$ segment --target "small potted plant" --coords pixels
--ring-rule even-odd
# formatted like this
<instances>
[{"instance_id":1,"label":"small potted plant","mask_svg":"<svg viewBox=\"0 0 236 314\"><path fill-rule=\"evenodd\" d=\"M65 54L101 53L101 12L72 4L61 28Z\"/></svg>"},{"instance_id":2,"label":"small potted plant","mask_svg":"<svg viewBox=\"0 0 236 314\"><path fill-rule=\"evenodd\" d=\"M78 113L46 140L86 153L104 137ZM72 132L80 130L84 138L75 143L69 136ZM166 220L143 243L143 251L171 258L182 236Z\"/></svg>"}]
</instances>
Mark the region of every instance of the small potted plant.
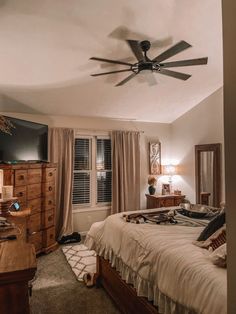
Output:
<instances>
[{"instance_id":1,"label":"small potted plant","mask_svg":"<svg viewBox=\"0 0 236 314\"><path fill-rule=\"evenodd\" d=\"M156 187L157 180L155 176L149 176L148 179L148 183L149 185L148 190L150 195L154 195L156 190L155 185Z\"/></svg>"}]
</instances>

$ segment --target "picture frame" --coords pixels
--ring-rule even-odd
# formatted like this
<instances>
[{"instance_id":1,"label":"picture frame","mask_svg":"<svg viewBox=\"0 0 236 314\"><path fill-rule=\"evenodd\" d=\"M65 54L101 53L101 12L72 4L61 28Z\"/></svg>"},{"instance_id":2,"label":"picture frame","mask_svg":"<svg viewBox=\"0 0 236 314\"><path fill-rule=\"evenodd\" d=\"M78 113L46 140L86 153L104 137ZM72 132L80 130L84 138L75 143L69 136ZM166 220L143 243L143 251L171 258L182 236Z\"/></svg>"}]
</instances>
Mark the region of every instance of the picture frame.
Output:
<instances>
[{"instance_id":1,"label":"picture frame","mask_svg":"<svg viewBox=\"0 0 236 314\"><path fill-rule=\"evenodd\" d=\"M149 145L149 160L150 174L153 175L160 175L161 173L161 143L159 142L154 143L150 142Z\"/></svg>"},{"instance_id":2,"label":"picture frame","mask_svg":"<svg viewBox=\"0 0 236 314\"><path fill-rule=\"evenodd\" d=\"M165 183L163 184L162 185L162 195L169 195L170 193L170 184Z\"/></svg>"}]
</instances>

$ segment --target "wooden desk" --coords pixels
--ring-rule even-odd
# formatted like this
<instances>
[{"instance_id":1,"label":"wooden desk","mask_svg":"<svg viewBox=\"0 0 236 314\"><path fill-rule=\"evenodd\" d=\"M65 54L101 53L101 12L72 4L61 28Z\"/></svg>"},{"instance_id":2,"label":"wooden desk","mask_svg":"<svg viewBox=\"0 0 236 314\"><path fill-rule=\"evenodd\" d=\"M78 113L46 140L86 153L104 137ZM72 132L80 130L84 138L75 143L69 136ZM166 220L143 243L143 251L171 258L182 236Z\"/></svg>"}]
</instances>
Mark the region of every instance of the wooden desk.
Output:
<instances>
[{"instance_id":1,"label":"wooden desk","mask_svg":"<svg viewBox=\"0 0 236 314\"><path fill-rule=\"evenodd\" d=\"M168 195L152 195L146 194L147 204L147 209L150 209L163 207L178 206L184 200L185 196L186 195L172 195L174 194Z\"/></svg>"},{"instance_id":2,"label":"wooden desk","mask_svg":"<svg viewBox=\"0 0 236 314\"><path fill-rule=\"evenodd\" d=\"M36 261L35 250L33 245L25 242L24 226L27 213L26 212L18 214L18 217L10 217L9 220L13 221L18 226L21 231L21 234L17 236L16 240L0 242L0 314L26 314L30 313L29 305L28 286L28 282L34 277L36 270ZM9 234L10 231L6 232L0 232L0 236Z\"/></svg>"}]
</instances>

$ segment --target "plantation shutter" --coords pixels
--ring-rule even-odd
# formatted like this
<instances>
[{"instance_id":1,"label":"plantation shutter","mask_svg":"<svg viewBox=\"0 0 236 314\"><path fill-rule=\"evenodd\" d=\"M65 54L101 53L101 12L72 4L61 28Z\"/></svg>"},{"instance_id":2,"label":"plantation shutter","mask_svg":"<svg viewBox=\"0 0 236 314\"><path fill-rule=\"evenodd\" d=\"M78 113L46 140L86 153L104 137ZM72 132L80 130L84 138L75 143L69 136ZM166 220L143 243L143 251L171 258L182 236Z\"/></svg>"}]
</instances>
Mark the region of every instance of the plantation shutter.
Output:
<instances>
[{"instance_id":1,"label":"plantation shutter","mask_svg":"<svg viewBox=\"0 0 236 314\"><path fill-rule=\"evenodd\" d=\"M111 160L111 139L97 138L96 145L96 159L97 181L97 203L110 203L112 198L112 181Z\"/></svg>"},{"instance_id":2,"label":"plantation shutter","mask_svg":"<svg viewBox=\"0 0 236 314\"><path fill-rule=\"evenodd\" d=\"M73 200L73 204L91 204L91 193L90 189L91 185L91 138L76 138L75 141L75 150L74 154L75 158L74 163L74 175Z\"/></svg>"}]
</instances>

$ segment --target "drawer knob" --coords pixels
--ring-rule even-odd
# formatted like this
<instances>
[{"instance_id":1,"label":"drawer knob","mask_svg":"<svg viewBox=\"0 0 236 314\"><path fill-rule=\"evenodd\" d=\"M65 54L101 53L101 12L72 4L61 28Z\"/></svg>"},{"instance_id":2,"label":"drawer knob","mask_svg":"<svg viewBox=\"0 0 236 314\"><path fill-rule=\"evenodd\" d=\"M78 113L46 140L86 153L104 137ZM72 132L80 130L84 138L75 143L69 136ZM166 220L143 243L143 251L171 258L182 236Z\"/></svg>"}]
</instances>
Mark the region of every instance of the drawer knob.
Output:
<instances>
[{"instance_id":1,"label":"drawer knob","mask_svg":"<svg viewBox=\"0 0 236 314\"><path fill-rule=\"evenodd\" d=\"M50 239L53 239L54 238L54 234L50 234Z\"/></svg>"},{"instance_id":2,"label":"drawer knob","mask_svg":"<svg viewBox=\"0 0 236 314\"><path fill-rule=\"evenodd\" d=\"M19 178L20 180L24 180L24 175L20 175Z\"/></svg>"},{"instance_id":3,"label":"drawer knob","mask_svg":"<svg viewBox=\"0 0 236 314\"><path fill-rule=\"evenodd\" d=\"M19 192L17 195L19 197L21 197L25 194L23 192Z\"/></svg>"},{"instance_id":4,"label":"drawer knob","mask_svg":"<svg viewBox=\"0 0 236 314\"><path fill-rule=\"evenodd\" d=\"M48 203L48 205L51 205L52 204L52 200L49 200Z\"/></svg>"},{"instance_id":5,"label":"drawer knob","mask_svg":"<svg viewBox=\"0 0 236 314\"><path fill-rule=\"evenodd\" d=\"M48 176L52 176L54 174L51 172L49 172Z\"/></svg>"},{"instance_id":6,"label":"drawer knob","mask_svg":"<svg viewBox=\"0 0 236 314\"><path fill-rule=\"evenodd\" d=\"M53 190L52 186L49 186L48 190L51 191Z\"/></svg>"},{"instance_id":7,"label":"drawer knob","mask_svg":"<svg viewBox=\"0 0 236 314\"><path fill-rule=\"evenodd\" d=\"M53 216L52 215L48 217L48 220L49 222L53 220Z\"/></svg>"}]
</instances>

